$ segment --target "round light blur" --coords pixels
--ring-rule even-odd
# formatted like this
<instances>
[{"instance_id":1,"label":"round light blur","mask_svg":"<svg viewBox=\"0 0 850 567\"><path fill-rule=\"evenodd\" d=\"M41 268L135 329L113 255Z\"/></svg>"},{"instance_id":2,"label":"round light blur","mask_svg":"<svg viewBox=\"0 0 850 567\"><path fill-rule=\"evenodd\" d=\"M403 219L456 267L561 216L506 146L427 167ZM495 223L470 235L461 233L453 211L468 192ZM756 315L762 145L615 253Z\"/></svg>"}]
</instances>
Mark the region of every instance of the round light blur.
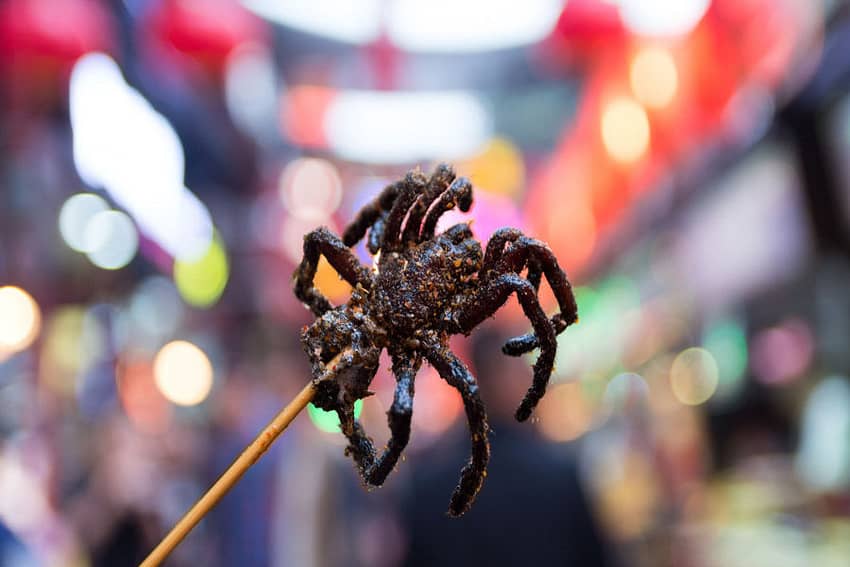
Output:
<instances>
[{"instance_id":1,"label":"round light blur","mask_svg":"<svg viewBox=\"0 0 850 567\"><path fill-rule=\"evenodd\" d=\"M184 308L174 283L164 276L157 275L146 278L136 289L131 300L129 309L133 324L145 333L153 337L164 337L173 334L177 329L183 315Z\"/></svg>"},{"instance_id":2,"label":"round light blur","mask_svg":"<svg viewBox=\"0 0 850 567\"><path fill-rule=\"evenodd\" d=\"M564 442L574 440L588 431L593 421L593 410L583 395L581 382L570 382L553 387L541 401L536 411L539 420L537 425L541 433L550 440L558 442Z\"/></svg>"},{"instance_id":3,"label":"round light blur","mask_svg":"<svg viewBox=\"0 0 850 567\"><path fill-rule=\"evenodd\" d=\"M290 215L286 215L280 227L280 246L287 258L292 262L297 264L301 261L303 254L303 249L304 235L323 224L333 231L337 231L332 219L329 218L322 222L302 218Z\"/></svg>"},{"instance_id":4,"label":"round light blur","mask_svg":"<svg viewBox=\"0 0 850 567\"><path fill-rule=\"evenodd\" d=\"M315 158L299 158L287 165L280 178L279 191L284 205L291 214L303 219L318 220L328 217L336 211L340 204L342 197L342 189L340 177L335 166L327 160Z\"/></svg>"},{"instance_id":5,"label":"round light blur","mask_svg":"<svg viewBox=\"0 0 850 567\"><path fill-rule=\"evenodd\" d=\"M89 221L84 232L86 254L92 263L103 269L112 270L123 268L132 260L138 249L138 232L131 218L121 211L109 210L95 214Z\"/></svg>"},{"instance_id":6,"label":"round light blur","mask_svg":"<svg viewBox=\"0 0 850 567\"><path fill-rule=\"evenodd\" d=\"M37 303L28 293L19 287L11 286L0 287L0 359L6 353L12 353L20 351L28 347L35 339L39 332L41 325L41 314Z\"/></svg>"},{"instance_id":7,"label":"round light blur","mask_svg":"<svg viewBox=\"0 0 850 567\"><path fill-rule=\"evenodd\" d=\"M810 366L814 355L814 338L810 328L806 322L798 319L791 319L778 326L760 331L753 339L752 366L755 378L761 382L770 385L786 384L800 378Z\"/></svg>"},{"instance_id":8,"label":"round light blur","mask_svg":"<svg viewBox=\"0 0 850 567\"><path fill-rule=\"evenodd\" d=\"M307 407L309 417L314 426L321 431L327 433L340 433L340 420L336 411L327 411L317 407L310 403ZM354 407L354 418L359 419L362 412L363 404L363 399L355 400Z\"/></svg>"},{"instance_id":9,"label":"round light blur","mask_svg":"<svg viewBox=\"0 0 850 567\"><path fill-rule=\"evenodd\" d=\"M268 140L276 131L277 124L275 118L278 101L278 87L272 54L265 47L252 43L238 46L227 58L224 81L225 100L229 112L235 123L249 134Z\"/></svg>"},{"instance_id":10,"label":"round light blur","mask_svg":"<svg viewBox=\"0 0 850 567\"><path fill-rule=\"evenodd\" d=\"M224 245L220 238L216 236L211 243L206 252L200 258L191 261L178 259L174 264L173 273L175 284L182 298L188 303L196 307L206 308L212 306L219 300L225 289L229 278L229 263Z\"/></svg>"},{"instance_id":11,"label":"round light blur","mask_svg":"<svg viewBox=\"0 0 850 567\"><path fill-rule=\"evenodd\" d=\"M59 215L59 231L66 244L75 251L82 252L89 252L85 235L85 231L91 219L99 213L109 210L109 205L104 199L97 195L90 193L79 193L68 198L62 206Z\"/></svg>"},{"instance_id":12,"label":"round light blur","mask_svg":"<svg viewBox=\"0 0 850 567\"><path fill-rule=\"evenodd\" d=\"M719 384L717 396L728 398L738 393L744 384L744 376L748 363L748 354L746 333L742 325L734 320L722 320L709 327L703 337L702 346L715 357L719 371Z\"/></svg>"},{"instance_id":13,"label":"round light blur","mask_svg":"<svg viewBox=\"0 0 850 567\"><path fill-rule=\"evenodd\" d=\"M717 363L713 355L704 349L693 347L683 351L674 359L670 373L671 386L674 395L682 403L688 405L699 405L708 400L716 391L719 380L719 373Z\"/></svg>"},{"instance_id":14,"label":"round light blur","mask_svg":"<svg viewBox=\"0 0 850 567\"><path fill-rule=\"evenodd\" d=\"M607 383L603 397L603 402L606 412L610 414L619 413L633 413L644 407L649 397L649 388L644 378L637 373L623 373L614 377Z\"/></svg>"},{"instance_id":15,"label":"round light blur","mask_svg":"<svg viewBox=\"0 0 850 567\"><path fill-rule=\"evenodd\" d=\"M197 405L205 400L211 391L213 380L213 371L211 363L206 354L197 346L187 341L178 340L166 344L157 354L154 361L154 376L157 387L166 399L178 405L187 406Z\"/></svg>"},{"instance_id":16,"label":"round light blur","mask_svg":"<svg viewBox=\"0 0 850 567\"><path fill-rule=\"evenodd\" d=\"M525 166L521 150L511 140L501 137L493 137L479 153L461 168L461 172L468 175L476 187L486 191L503 195L514 196L522 189L525 179Z\"/></svg>"},{"instance_id":17,"label":"round light blur","mask_svg":"<svg viewBox=\"0 0 850 567\"><path fill-rule=\"evenodd\" d=\"M659 109L665 107L673 100L678 88L678 73L673 57L668 50L656 47L648 47L639 51L632 61L630 72L630 83L635 96L639 101L649 107Z\"/></svg>"},{"instance_id":18,"label":"round light blur","mask_svg":"<svg viewBox=\"0 0 850 567\"><path fill-rule=\"evenodd\" d=\"M601 126L602 140L607 152L616 161L626 164L634 163L645 154L649 146L650 138L650 127L648 118L644 109L636 101L626 98L620 98L614 100L604 107L601 120Z\"/></svg>"}]
</instances>

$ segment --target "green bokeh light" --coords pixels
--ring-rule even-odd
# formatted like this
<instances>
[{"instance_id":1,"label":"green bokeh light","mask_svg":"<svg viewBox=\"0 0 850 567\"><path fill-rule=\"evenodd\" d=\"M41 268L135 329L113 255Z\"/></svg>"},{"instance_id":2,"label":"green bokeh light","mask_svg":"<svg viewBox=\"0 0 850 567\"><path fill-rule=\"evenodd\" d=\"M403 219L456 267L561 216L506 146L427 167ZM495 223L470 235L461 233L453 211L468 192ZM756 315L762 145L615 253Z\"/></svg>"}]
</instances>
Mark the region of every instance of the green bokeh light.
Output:
<instances>
[{"instance_id":1,"label":"green bokeh light","mask_svg":"<svg viewBox=\"0 0 850 567\"><path fill-rule=\"evenodd\" d=\"M703 337L703 347L713 355L717 361L719 372L719 383L718 394L722 397L733 395L743 384L743 379L748 363L748 352L745 329L737 320L725 319L714 323L707 328Z\"/></svg>"},{"instance_id":2,"label":"green bokeh light","mask_svg":"<svg viewBox=\"0 0 850 567\"><path fill-rule=\"evenodd\" d=\"M340 421L336 411L326 411L319 408L310 403L308 406L308 414L313 424L321 431L329 433L340 433ZM355 418L359 418L362 411L363 400L357 400L354 405L354 410Z\"/></svg>"}]
</instances>

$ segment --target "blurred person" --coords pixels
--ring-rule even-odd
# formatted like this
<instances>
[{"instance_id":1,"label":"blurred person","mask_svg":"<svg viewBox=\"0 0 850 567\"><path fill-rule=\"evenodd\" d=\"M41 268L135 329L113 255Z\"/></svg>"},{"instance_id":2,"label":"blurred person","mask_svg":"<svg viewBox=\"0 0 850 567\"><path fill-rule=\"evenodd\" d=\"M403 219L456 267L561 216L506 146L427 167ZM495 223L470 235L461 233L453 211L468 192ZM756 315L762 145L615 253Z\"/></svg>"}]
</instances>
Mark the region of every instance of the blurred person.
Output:
<instances>
[{"instance_id":1,"label":"blurred person","mask_svg":"<svg viewBox=\"0 0 850 567\"><path fill-rule=\"evenodd\" d=\"M501 352L501 346L510 337L489 327L476 332L472 340L472 370L478 379L490 419L492 452L486 480L471 510L461 518L451 518L446 515L447 500L458 480L458 464L468 460L469 444L465 421L423 453L411 457L411 479L402 501L401 513L408 540L407 552L403 564L410 567L420 566L569 565L588 567L611 564L580 478L574 455L563 446L544 440L530 424L518 424L512 416L532 378L527 359L506 357Z\"/></svg>"}]
</instances>

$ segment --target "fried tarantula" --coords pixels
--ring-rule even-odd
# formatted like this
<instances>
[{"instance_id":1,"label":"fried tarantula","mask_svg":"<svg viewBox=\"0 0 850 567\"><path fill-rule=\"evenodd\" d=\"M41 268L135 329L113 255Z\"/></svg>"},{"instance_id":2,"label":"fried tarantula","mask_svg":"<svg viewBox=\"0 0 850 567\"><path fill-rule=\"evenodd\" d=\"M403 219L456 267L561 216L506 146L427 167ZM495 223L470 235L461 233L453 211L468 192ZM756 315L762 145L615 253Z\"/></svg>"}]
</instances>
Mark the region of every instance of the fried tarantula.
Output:
<instances>
[{"instance_id":1,"label":"fried tarantula","mask_svg":"<svg viewBox=\"0 0 850 567\"><path fill-rule=\"evenodd\" d=\"M448 348L449 335L467 334L501 307L514 292L534 332L508 340L502 351L515 357L539 347L540 352L533 369L533 382L516 412L516 420L526 421L546 390L556 353L556 335L577 320L577 308L570 284L548 245L511 228L501 228L491 237L483 254L467 223L457 224L435 236L435 228L441 215L456 206L467 212L472 204L472 186L466 178L457 178L450 165L440 164L428 179L418 168L384 189L375 200L363 208L340 238L322 226L304 237L303 258L293 277L294 293L318 319L302 331L302 344L311 362L316 393L312 403L325 410L336 410L349 444L345 452L352 457L365 484L381 486L409 441L415 377L424 359L462 396L472 440L472 454L450 499L449 516L460 516L469 509L483 483L490 454L488 420L474 376ZM367 390L377 371L381 349L388 349L397 383L388 418L391 437L379 456L354 414L354 401L373 394ZM321 254L354 289L348 303L334 307L312 283ZM543 274L554 292L561 310L550 319L543 312L537 294ZM362 265L350 250L368 231L368 250L378 257L375 272Z\"/></svg>"}]
</instances>

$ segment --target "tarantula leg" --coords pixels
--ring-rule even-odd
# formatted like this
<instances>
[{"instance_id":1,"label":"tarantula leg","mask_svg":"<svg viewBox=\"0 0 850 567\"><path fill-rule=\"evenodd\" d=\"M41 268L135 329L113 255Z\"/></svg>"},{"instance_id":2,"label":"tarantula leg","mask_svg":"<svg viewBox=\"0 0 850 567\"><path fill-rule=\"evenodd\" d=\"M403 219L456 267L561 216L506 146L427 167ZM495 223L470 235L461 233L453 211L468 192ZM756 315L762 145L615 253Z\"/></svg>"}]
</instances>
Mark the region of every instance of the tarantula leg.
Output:
<instances>
[{"instance_id":1,"label":"tarantula leg","mask_svg":"<svg viewBox=\"0 0 850 567\"><path fill-rule=\"evenodd\" d=\"M423 223L419 238L420 243L433 238L438 220L446 212L457 206L461 211L465 212L469 210L471 206L473 198L472 191L472 186L469 180L463 177L454 180L447 190L442 193L430 209L427 214Z\"/></svg>"},{"instance_id":2,"label":"tarantula leg","mask_svg":"<svg viewBox=\"0 0 850 567\"><path fill-rule=\"evenodd\" d=\"M328 229L323 226L310 232L304 237L303 258L294 275L294 292L297 298L305 304L317 316L321 316L333 307L327 299L313 284L314 279L320 255L324 255L330 264L350 285L355 286L359 283L366 289L370 289L372 285L372 277L369 269L363 266L339 238Z\"/></svg>"},{"instance_id":3,"label":"tarantula leg","mask_svg":"<svg viewBox=\"0 0 850 567\"><path fill-rule=\"evenodd\" d=\"M410 209L402 236L402 243L418 243L422 221L431 205L450 185L454 180L456 176L451 166L442 162L436 167L425 188Z\"/></svg>"},{"instance_id":4,"label":"tarantula leg","mask_svg":"<svg viewBox=\"0 0 850 567\"><path fill-rule=\"evenodd\" d=\"M357 464L358 470L365 483L374 486L381 486L396 464L402 452L409 442L413 406L414 384L416 374L421 366L421 358L412 359L399 357L394 359L393 372L397 381L393 403L387 414L391 436L382 453L376 459L376 452L372 442L359 422L353 420L352 413L348 436L349 444L346 450L354 459Z\"/></svg>"},{"instance_id":5,"label":"tarantula leg","mask_svg":"<svg viewBox=\"0 0 850 567\"><path fill-rule=\"evenodd\" d=\"M498 263L502 260L506 243L512 243L524 236L519 229L505 227L495 231L487 245L481 271L487 279L499 274L497 271ZM535 290L539 290L542 276L542 269L539 262L534 258L530 258L528 262L528 270L526 278L534 286Z\"/></svg>"},{"instance_id":6,"label":"tarantula leg","mask_svg":"<svg viewBox=\"0 0 850 567\"><path fill-rule=\"evenodd\" d=\"M398 250L401 244L400 237L402 224L409 210L419 195L425 190L428 180L420 170L415 170L407 173L401 182L399 195L394 204L387 218L382 245L383 250L391 251Z\"/></svg>"},{"instance_id":7,"label":"tarantula leg","mask_svg":"<svg viewBox=\"0 0 850 567\"><path fill-rule=\"evenodd\" d=\"M486 276L496 268L503 255L506 244L514 242L524 235L522 232L515 228L506 227L495 230L487 244L482 265L481 273Z\"/></svg>"},{"instance_id":8,"label":"tarantula leg","mask_svg":"<svg viewBox=\"0 0 850 567\"><path fill-rule=\"evenodd\" d=\"M381 247L381 244L383 240L387 217L388 213L382 212L380 217L376 219L369 231L367 246L367 248L371 254L377 254Z\"/></svg>"},{"instance_id":9,"label":"tarantula leg","mask_svg":"<svg viewBox=\"0 0 850 567\"><path fill-rule=\"evenodd\" d=\"M571 286L550 248L543 242L523 236L520 236L502 258L502 271L520 272L524 266L528 266L528 278L536 288L539 287L541 270L545 274L558 302L560 311L550 319L556 335L560 334L570 325L577 321L577 307ZM531 333L509 340L503 347L503 353L513 356L518 356L537 348L539 341L535 333Z\"/></svg>"},{"instance_id":10,"label":"tarantula leg","mask_svg":"<svg viewBox=\"0 0 850 567\"><path fill-rule=\"evenodd\" d=\"M451 497L448 514L457 518L469 510L483 483L490 454L490 447L488 438L489 428L486 412L479 395L477 382L471 373L458 358L444 348L430 348L425 353L426 358L444 380L460 392L467 417L472 443L471 458L463 468L460 480Z\"/></svg>"},{"instance_id":11,"label":"tarantula leg","mask_svg":"<svg viewBox=\"0 0 850 567\"><path fill-rule=\"evenodd\" d=\"M360 210L358 214L345 230L342 239L346 247L352 247L364 236L367 230L371 227L391 209L399 193L399 183L395 182L385 187L379 195L371 202Z\"/></svg>"},{"instance_id":12,"label":"tarantula leg","mask_svg":"<svg viewBox=\"0 0 850 567\"><path fill-rule=\"evenodd\" d=\"M458 321L462 330L468 333L486 318L496 312L505 302L511 293L515 292L526 316L531 322L540 343L541 351L533 368L533 379L532 384L516 412L515 416L518 421L525 421L545 392L554 364L556 349L555 332L552 324L546 317L539 303L534 286L514 273L510 273L498 277L479 289L477 296L465 310L460 313Z\"/></svg>"}]
</instances>

